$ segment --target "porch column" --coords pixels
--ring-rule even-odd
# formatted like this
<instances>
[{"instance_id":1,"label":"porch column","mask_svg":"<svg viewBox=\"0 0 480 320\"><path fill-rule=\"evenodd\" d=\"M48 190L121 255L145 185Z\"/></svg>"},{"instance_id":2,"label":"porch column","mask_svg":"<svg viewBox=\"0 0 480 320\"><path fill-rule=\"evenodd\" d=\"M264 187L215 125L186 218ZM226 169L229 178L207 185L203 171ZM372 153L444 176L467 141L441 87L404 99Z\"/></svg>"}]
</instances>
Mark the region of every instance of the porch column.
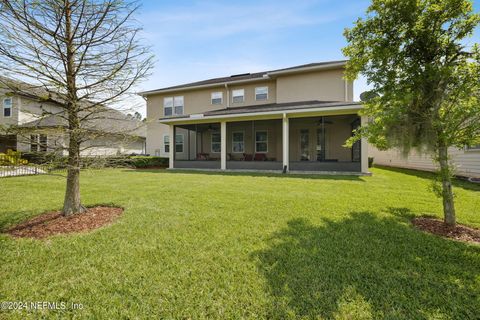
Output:
<instances>
[{"instance_id":1,"label":"porch column","mask_svg":"<svg viewBox=\"0 0 480 320\"><path fill-rule=\"evenodd\" d=\"M290 171L289 170L289 118L284 113L282 123L282 128L283 138L282 136L283 149L282 147L283 153L282 155L283 159L283 168L286 168L286 172Z\"/></svg>"},{"instance_id":2,"label":"porch column","mask_svg":"<svg viewBox=\"0 0 480 320\"><path fill-rule=\"evenodd\" d=\"M169 169L174 169L175 149L175 130L174 125L170 125L169 128Z\"/></svg>"},{"instance_id":3,"label":"porch column","mask_svg":"<svg viewBox=\"0 0 480 320\"><path fill-rule=\"evenodd\" d=\"M366 139L362 137L361 142L361 169L362 173L367 173L369 172L368 163L368 144ZM369 119L365 116L361 116L361 126L363 126L367 124Z\"/></svg>"},{"instance_id":4,"label":"porch column","mask_svg":"<svg viewBox=\"0 0 480 320\"><path fill-rule=\"evenodd\" d=\"M227 142L226 135L227 137L226 122L224 121L222 121L221 124L221 170L226 170L227 150Z\"/></svg>"}]
</instances>

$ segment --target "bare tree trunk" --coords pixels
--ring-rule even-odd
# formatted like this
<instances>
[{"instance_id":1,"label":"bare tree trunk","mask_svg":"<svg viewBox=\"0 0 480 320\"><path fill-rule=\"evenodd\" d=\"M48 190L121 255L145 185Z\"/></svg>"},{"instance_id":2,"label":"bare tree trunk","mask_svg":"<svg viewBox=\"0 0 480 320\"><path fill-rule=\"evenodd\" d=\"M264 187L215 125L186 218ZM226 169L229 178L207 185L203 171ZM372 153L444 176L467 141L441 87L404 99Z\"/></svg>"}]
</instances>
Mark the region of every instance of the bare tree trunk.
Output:
<instances>
[{"instance_id":1,"label":"bare tree trunk","mask_svg":"<svg viewBox=\"0 0 480 320\"><path fill-rule=\"evenodd\" d=\"M440 166L440 172L442 183L442 192L444 215L444 222L449 226L454 227L456 224L456 216L455 212L454 199L452 187L452 174L451 169L449 164L448 153L448 148L443 145L438 148L438 158Z\"/></svg>"},{"instance_id":2,"label":"bare tree trunk","mask_svg":"<svg viewBox=\"0 0 480 320\"><path fill-rule=\"evenodd\" d=\"M80 128L78 99L76 90L75 67L75 51L73 41L71 19L71 3L67 0L65 2L65 20L66 50L66 75L68 95L67 109L68 113L69 135L68 164L67 183L63 211L64 216L84 212L85 208L81 205L80 196L80 143L79 134Z\"/></svg>"},{"instance_id":3,"label":"bare tree trunk","mask_svg":"<svg viewBox=\"0 0 480 320\"><path fill-rule=\"evenodd\" d=\"M80 198L80 158L79 145L77 139L74 132L70 134L68 165L67 181L66 190L64 201L63 214L65 215L69 215L77 213L81 213L85 211L85 208L82 206Z\"/></svg>"}]
</instances>

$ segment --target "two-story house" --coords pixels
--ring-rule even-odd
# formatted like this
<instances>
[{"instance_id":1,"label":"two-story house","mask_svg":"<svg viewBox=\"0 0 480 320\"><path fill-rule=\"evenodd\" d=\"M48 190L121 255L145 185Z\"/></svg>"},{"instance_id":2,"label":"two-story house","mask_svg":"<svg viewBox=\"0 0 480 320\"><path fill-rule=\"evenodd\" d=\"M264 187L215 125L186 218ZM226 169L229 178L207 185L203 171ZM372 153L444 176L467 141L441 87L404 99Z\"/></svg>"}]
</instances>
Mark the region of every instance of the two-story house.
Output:
<instances>
[{"instance_id":1,"label":"two-story house","mask_svg":"<svg viewBox=\"0 0 480 320\"><path fill-rule=\"evenodd\" d=\"M66 133L68 127L61 99L55 99L55 94L47 102L45 97L53 94L36 86L20 81L3 77L0 77L0 153L6 152L8 149L25 152L53 152L65 154L68 138ZM82 144L81 154L85 156L99 156L123 154L145 154L146 129L145 124L114 109L106 108L90 121L84 121L81 125L92 132L91 137ZM1 130L15 125L16 134L2 134Z\"/></svg>"},{"instance_id":2,"label":"two-story house","mask_svg":"<svg viewBox=\"0 0 480 320\"><path fill-rule=\"evenodd\" d=\"M368 173L367 143L363 140L350 148L344 146L346 141L365 119L357 114L362 107L359 103L353 102L353 83L344 79L346 61L315 63L270 71L235 75L149 91L140 94L147 99L147 153L170 158L170 168L238 170L319 171Z\"/></svg>"}]
</instances>

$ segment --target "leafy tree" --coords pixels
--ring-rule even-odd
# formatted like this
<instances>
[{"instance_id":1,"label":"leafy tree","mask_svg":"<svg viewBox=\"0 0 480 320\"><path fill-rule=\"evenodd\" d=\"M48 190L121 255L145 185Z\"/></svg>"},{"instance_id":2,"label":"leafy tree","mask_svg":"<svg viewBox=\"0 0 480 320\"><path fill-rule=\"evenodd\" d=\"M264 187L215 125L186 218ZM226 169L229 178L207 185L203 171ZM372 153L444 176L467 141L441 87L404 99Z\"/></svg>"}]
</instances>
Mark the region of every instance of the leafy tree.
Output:
<instances>
[{"instance_id":1,"label":"leafy tree","mask_svg":"<svg viewBox=\"0 0 480 320\"><path fill-rule=\"evenodd\" d=\"M439 183L436 188L443 198L444 220L447 225L454 226L456 222L454 200L452 188L453 165L448 153L448 147L462 148L479 142L480 130L480 50L478 44L469 45L467 41L480 22L480 15L473 12L473 3L468 0L373 0L365 17L357 20L354 27L345 31L348 44L342 51L350 59L347 65L347 78L354 79L361 73L373 87L365 104L364 114L369 117L370 123L358 131L350 143L362 136L379 149L399 148L406 155L413 149L430 153L439 166Z\"/></svg>"},{"instance_id":2,"label":"leafy tree","mask_svg":"<svg viewBox=\"0 0 480 320\"><path fill-rule=\"evenodd\" d=\"M64 111L55 115L67 122L68 171L63 211L65 215L82 212L85 210L80 201L80 156L81 144L86 141L91 133L88 129L89 123L104 116L105 106L118 102L124 96L129 93L134 86L147 75L152 66L152 58L147 47L141 45L138 39L139 27L133 16L138 8L138 3L120 0L44 0L0 0L0 73L9 77L30 81L43 92L53 93L43 98L47 102L51 100L60 101Z\"/></svg>"}]
</instances>

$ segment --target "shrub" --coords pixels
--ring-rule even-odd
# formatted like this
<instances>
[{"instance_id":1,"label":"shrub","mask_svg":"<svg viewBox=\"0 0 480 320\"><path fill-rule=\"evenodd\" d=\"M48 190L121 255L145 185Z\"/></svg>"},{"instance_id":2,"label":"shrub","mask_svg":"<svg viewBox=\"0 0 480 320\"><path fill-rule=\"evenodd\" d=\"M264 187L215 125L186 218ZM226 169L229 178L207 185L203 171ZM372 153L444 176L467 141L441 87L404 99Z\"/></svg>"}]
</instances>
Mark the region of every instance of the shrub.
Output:
<instances>
[{"instance_id":1,"label":"shrub","mask_svg":"<svg viewBox=\"0 0 480 320\"><path fill-rule=\"evenodd\" d=\"M130 156L132 166L136 168L140 168L159 167L167 167L169 159L167 158L158 157L152 156L132 156L131 158Z\"/></svg>"},{"instance_id":2,"label":"shrub","mask_svg":"<svg viewBox=\"0 0 480 320\"><path fill-rule=\"evenodd\" d=\"M8 149L6 153L0 153L0 165L4 166L17 165L24 165L28 163L28 160L24 159L22 159L21 154L20 152L11 150L12 149Z\"/></svg>"}]
</instances>

